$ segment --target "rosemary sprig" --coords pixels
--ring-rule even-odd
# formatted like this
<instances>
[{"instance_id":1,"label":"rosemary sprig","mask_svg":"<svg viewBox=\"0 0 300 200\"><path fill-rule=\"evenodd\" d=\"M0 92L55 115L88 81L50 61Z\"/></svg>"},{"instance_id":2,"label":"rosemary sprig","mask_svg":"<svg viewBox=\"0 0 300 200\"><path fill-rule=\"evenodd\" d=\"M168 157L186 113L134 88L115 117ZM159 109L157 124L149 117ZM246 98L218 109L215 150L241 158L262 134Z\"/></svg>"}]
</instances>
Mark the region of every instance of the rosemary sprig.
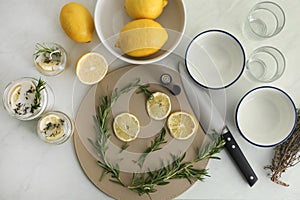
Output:
<instances>
[{"instance_id":1,"label":"rosemary sprig","mask_svg":"<svg viewBox=\"0 0 300 200\"><path fill-rule=\"evenodd\" d=\"M33 54L35 57L36 60L41 54L44 54L45 59L44 62L48 63L55 58L51 57L54 55L56 56L56 61L60 61L60 57L62 56L62 52L57 48L51 48L49 47L45 44L36 43L35 49L36 47L36 52Z\"/></svg>"},{"instance_id":2,"label":"rosemary sprig","mask_svg":"<svg viewBox=\"0 0 300 200\"><path fill-rule=\"evenodd\" d=\"M97 151L99 156L98 164L104 169L103 173L101 177L108 173L112 174L112 178L114 178L118 179L119 177L119 173L118 166L114 166L111 164L109 162L106 158L106 151L108 147L107 145L110 137L110 133L108 127L109 116L108 115L110 112L113 106L121 95L126 93L135 88L139 86L139 80L138 80L133 83L132 83L120 90L116 89L113 93L111 99L107 96L102 97L100 105L98 107L98 115L94 116L94 120L96 125L97 140L98 141L94 142L90 139L89 140L93 145Z\"/></svg>"},{"instance_id":3,"label":"rosemary sprig","mask_svg":"<svg viewBox=\"0 0 300 200\"><path fill-rule=\"evenodd\" d=\"M211 142L203 148L198 150L198 159L201 160L209 158L212 159L220 159L219 157L215 156L214 155L220 152L225 144L225 140L222 139L219 134L215 131L214 131L209 135L212 141L213 142Z\"/></svg>"},{"instance_id":4,"label":"rosemary sprig","mask_svg":"<svg viewBox=\"0 0 300 200\"><path fill-rule=\"evenodd\" d=\"M148 100L152 98L153 98L153 93L148 90L149 84L145 85L140 85L139 88L140 90L136 93L140 94L138 93L144 93L146 97L146 100Z\"/></svg>"},{"instance_id":5,"label":"rosemary sprig","mask_svg":"<svg viewBox=\"0 0 300 200\"><path fill-rule=\"evenodd\" d=\"M129 146L130 145L126 142L124 143L123 144L121 147L120 153L127 149Z\"/></svg>"},{"instance_id":6,"label":"rosemary sprig","mask_svg":"<svg viewBox=\"0 0 300 200\"><path fill-rule=\"evenodd\" d=\"M88 140L92 143L99 155L98 165L103 168L103 172L100 178L101 181L105 174L111 174L110 181L120 185L132 191L136 192L140 195L146 194L151 199L150 194L157 191L156 187L162 185L167 185L171 179L186 179L191 183L198 180L203 181L205 176L209 176L207 170L208 169L197 169L194 165L202 160L211 158L214 159L219 157L214 156L215 154L220 152L225 143L220 136L212 135L213 142L205 147L204 150L200 148L199 152L194 160L188 162L184 161L185 155L179 156L173 155L173 162L169 163L162 163L162 167L158 170L145 173L133 173L133 175L130 183L126 184L122 179L120 175L119 164L112 165L106 158L106 152L108 148L108 141L110 134L108 127L108 115L118 98L123 94L128 92L132 89L140 86L138 81L135 82L119 91L116 89L111 99L107 96L104 96L99 107L99 111L98 115L94 117L96 125L97 140L94 142L90 139ZM157 136L151 146L145 151L151 152L160 148L159 146L164 143L165 132L164 128L158 138Z\"/></svg>"},{"instance_id":7,"label":"rosemary sprig","mask_svg":"<svg viewBox=\"0 0 300 200\"><path fill-rule=\"evenodd\" d=\"M139 158L138 161L134 161L141 167L142 167L144 162L146 158L149 154L150 153L161 149L160 145L167 143L166 139L165 141L166 129L164 128L163 127L159 135L155 137L154 141L151 141L151 146L147 148Z\"/></svg>"},{"instance_id":8,"label":"rosemary sprig","mask_svg":"<svg viewBox=\"0 0 300 200\"><path fill-rule=\"evenodd\" d=\"M40 78L38 81L38 83L33 82L33 83L35 87L35 96L33 104L31 104L31 112L33 113L35 109L38 109L36 108L40 107L41 99L41 91L45 89L46 82L44 81Z\"/></svg>"},{"instance_id":9,"label":"rosemary sprig","mask_svg":"<svg viewBox=\"0 0 300 200\"><path fill-rule=\"evenodd\" d=\"M299 155L300 149L300 121L299 119L300 115L300 111L299 109L297 110L298 120L295 129L293 133L288 140L281 144L275 147L274 152L274 157L273 157L271 165L268 165L263 168L271 170L271 180L276 183L283 186L288 186L290 185L286 183L280 180L279 180L284 172L289 168L294 166L300 162L300 153Z\"/></svg>"},{"instance_id":10,"label":"rosemary sprig","mask_svg":"<svg viewBox=\"0 0 300 200\"><path fill-rule=\"evenodd\" d=\"M213 155L219 152L223 149L225 142L219 135L212 134L214 141L206 146L204 151L201 149L199 152L197 157L192 161L188 162L184 162L185 154L181 156L177 156L173 155L173 162L167 165L163 165L162 168L156 171L150 171L146 174L140 174L134 173L132 179L131 184L126 187L133 191L138 193L140 195L147 194L151 200L150 194L157 191L156 187L162 185L168 184L170 180L175 179L187 179L191 183L198 180L203 181L205 176L209 176L207 169L198 169L194 167L195 164L202 160L211 158L212 159L218 158Z\"/></svg>"}]
</instances>

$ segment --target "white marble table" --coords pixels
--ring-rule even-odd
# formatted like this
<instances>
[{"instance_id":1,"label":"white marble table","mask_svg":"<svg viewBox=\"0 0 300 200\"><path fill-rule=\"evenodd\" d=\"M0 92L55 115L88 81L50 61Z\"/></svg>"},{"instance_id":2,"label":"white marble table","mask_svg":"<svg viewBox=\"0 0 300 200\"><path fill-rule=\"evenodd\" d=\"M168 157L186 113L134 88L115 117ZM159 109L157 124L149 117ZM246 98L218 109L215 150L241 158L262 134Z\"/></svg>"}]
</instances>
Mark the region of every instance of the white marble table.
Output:
<instances>
[{"instance_id":1,"label":"white marble table","mask_svg":"<svg viewBox=\"0 0 300 200\"><path fill-rule=\"evenodd\" d=\"M0 200L62 199L66 200L101 199L111 199L93 185L85 176L77 160L72 139L59 146L46 144L39 139L35 132L36 121L23 122L10 118L1 104L0 111ZM64 34L60 26L58 17L61 7L69 1L33 0L18 1L14 0L7 1L1 0L0 5L0 36L1 40L0 47L0 94L1 98L6 84L15 79L26 76L41 77L39 73L33 66L32 57L35 42L50 41L56 42L64 46L70 55L71 63L65 73L57 77L44 77L54 90L56 101L54 109L63 111L74 117L80 100L78 91L87 91L88 87L79 84L74 71L74 66L78 56L94 47L99 41L95 33L93 42L88 44L79 44L72 41ZM197 0L185 0L187 16L186 36L191 38L200 32L212 28L223 29L232 33L240 40L248 56L254 48L264 45L271 45L277 47L284 53L287 63L287 67L282 78L271 84L283 89L290 94L299 108L300 101L300 70L299 66L300 38L299 14L300 2L296 0L292 1L276 0L285 10L287 19L285 28L280 34L270 39L262 40L251 40L243 30L243 23L248 11L258 0L253 1L241 0L215 0L211 1ZM211 177L204 182L198 182L176 199L281 199L292 200L299 199L300 193L300 165L289 170L283 175L283 180L289 182L291 186L286 188L269 181L268 172L262 168L271 162L273 150L256 147L248 143L240 136L238 132L234 131L234 135L259 178L254 187L250 188L228 155L224 150L220 155L222 161L210 161L208 166ZM259 85L242 77L238 82L227 90L228 101L227 110L227 120L233 128L233 118L235 105L244 92ZM77 0L93 12L96 0L85 1Z\"/></svg>"}]
</instances>

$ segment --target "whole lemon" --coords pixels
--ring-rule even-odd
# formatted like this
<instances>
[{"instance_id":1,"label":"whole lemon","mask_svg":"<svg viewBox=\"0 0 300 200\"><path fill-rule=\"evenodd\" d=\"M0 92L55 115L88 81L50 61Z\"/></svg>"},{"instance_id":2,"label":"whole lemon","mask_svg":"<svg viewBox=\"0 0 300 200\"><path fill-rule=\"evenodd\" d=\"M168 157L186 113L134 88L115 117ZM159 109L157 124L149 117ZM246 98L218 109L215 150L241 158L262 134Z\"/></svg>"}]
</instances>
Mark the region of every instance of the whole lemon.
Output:
<instances>
[{"instance_id":1,"label":"whole lemon","mask_svg":"<svg viewBox=\"0 0 300 200\"><path fill-rule=\"evenodd\" d=\"M80 4L75 2L71 2L63 6L60 13L60 22L61 26L67 35L73 40L77 42L89 42L92 40L93 34L95 28L94 27L93 19L90 13L87 8Z\"/></svg>"},{"instance_id":2,"label":"whole lemon","mask_svg":"<svg viewBox=\"0 0 300 200\"><path fill-rule=\"evenodd\" d=\"M144 18L151 19L156 19L163 11L164 7L168 4L168 0L126 0L125 3L125 8L129 16L133 18L134 19L140 19Z\"/></svg>"},{"instance_id":3,"label":"whole lemon","mask_svg":"<svg viewBox=\"0 0 300 200\"><path fill-rule=\"evenodd\" d=\"M120 32L119 37L116 43L116 47L118 47L126 54L133 57L144 57L149 56L159 51L166 42L168 38L168 34L166 30L157 22L151 19L137 19L139 20L134 20L130 22L123 27Z\"/></svg>"}]
</instances>

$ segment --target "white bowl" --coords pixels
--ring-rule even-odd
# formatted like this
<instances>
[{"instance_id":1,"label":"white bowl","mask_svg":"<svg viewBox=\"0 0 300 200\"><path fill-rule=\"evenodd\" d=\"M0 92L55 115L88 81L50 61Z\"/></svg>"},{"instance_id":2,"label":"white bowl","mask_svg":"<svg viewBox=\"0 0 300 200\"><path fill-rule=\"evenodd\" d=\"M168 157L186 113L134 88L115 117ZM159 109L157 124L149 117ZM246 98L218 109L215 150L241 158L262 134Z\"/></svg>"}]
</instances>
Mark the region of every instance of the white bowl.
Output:
<instances>
[{"instance_id":1,"label":"white bowl","mask_svg":"<svg viewBox=\"0 0 300 200\"><path fill-rule=\"evenodd\" d=\"M225 31L219 30L209 30L199 34L192 40L187 49L185 57L185 61L187 70L191 76L196 82L204 87L212 89L218 89L227 87L234 83L240 77L243 72L245 65L245 55L244 50L240 42L231 34Z\"/></svg>"},{"instance_id":2,"label":"white bowl","mask_svg":"<svg viewBox=\"0 0 300 200\"><path fill-rule=\"evenodd\" d=\"M167 56L176 48L183 36L185 29L186 20L185 13L185 8L183 0L169 0L167 6L165 7L163 12L155 21L159 22L163 27L167 30L169 37L167 41L160 51L150 56L142 58L136 58L125 55L119 48L115 47L115 44L118 38L120 30L124 25L133 20L127 14L124 7L125 2L120 0L98 0L96 4L94 15L94 19L95 27L97 33L101 41L106 48L115 56L126 62L134 64L147 64L159 61Z\"/></svg>"},{"instance_id":3,"label":"white bowl","mask_svg":"<svg viewBox=\"0 0 300 200\"><path fill-rule=\"evenodd\" d=\"M241 134L246 140L255 145L262 147L268 147L275 146L285 141L290 136L294 129L296 124L297 116L296 108L291 98L285 92L280 89L274 87L268 86L262 86L254 89L247 93L240 101L237 107L236 114L236 123L239 130Z\"/></svg>"}]
</instances>

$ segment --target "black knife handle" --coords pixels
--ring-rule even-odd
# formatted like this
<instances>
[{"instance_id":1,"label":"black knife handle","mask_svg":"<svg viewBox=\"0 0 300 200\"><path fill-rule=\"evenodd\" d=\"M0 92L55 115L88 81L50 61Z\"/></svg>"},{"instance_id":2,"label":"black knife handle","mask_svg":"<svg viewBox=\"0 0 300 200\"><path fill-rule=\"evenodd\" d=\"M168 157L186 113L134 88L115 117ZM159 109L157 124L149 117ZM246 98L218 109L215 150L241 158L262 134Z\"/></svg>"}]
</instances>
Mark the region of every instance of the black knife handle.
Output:
<instances>
[{"instance_id":1,"label":"black knife handle","mask_svg":"<svg viewBox=\"0 0 300 200\"><path fill-rule=\"evenodd\" d=\"M226 127L222 134L222 136L225 141L225 147L232 157L246 179L248 183L251 187L255 184L258 179L256 175L248 162L246 158L239 147L237 143L230 132Z\"/></svg>"}]
</instances>

